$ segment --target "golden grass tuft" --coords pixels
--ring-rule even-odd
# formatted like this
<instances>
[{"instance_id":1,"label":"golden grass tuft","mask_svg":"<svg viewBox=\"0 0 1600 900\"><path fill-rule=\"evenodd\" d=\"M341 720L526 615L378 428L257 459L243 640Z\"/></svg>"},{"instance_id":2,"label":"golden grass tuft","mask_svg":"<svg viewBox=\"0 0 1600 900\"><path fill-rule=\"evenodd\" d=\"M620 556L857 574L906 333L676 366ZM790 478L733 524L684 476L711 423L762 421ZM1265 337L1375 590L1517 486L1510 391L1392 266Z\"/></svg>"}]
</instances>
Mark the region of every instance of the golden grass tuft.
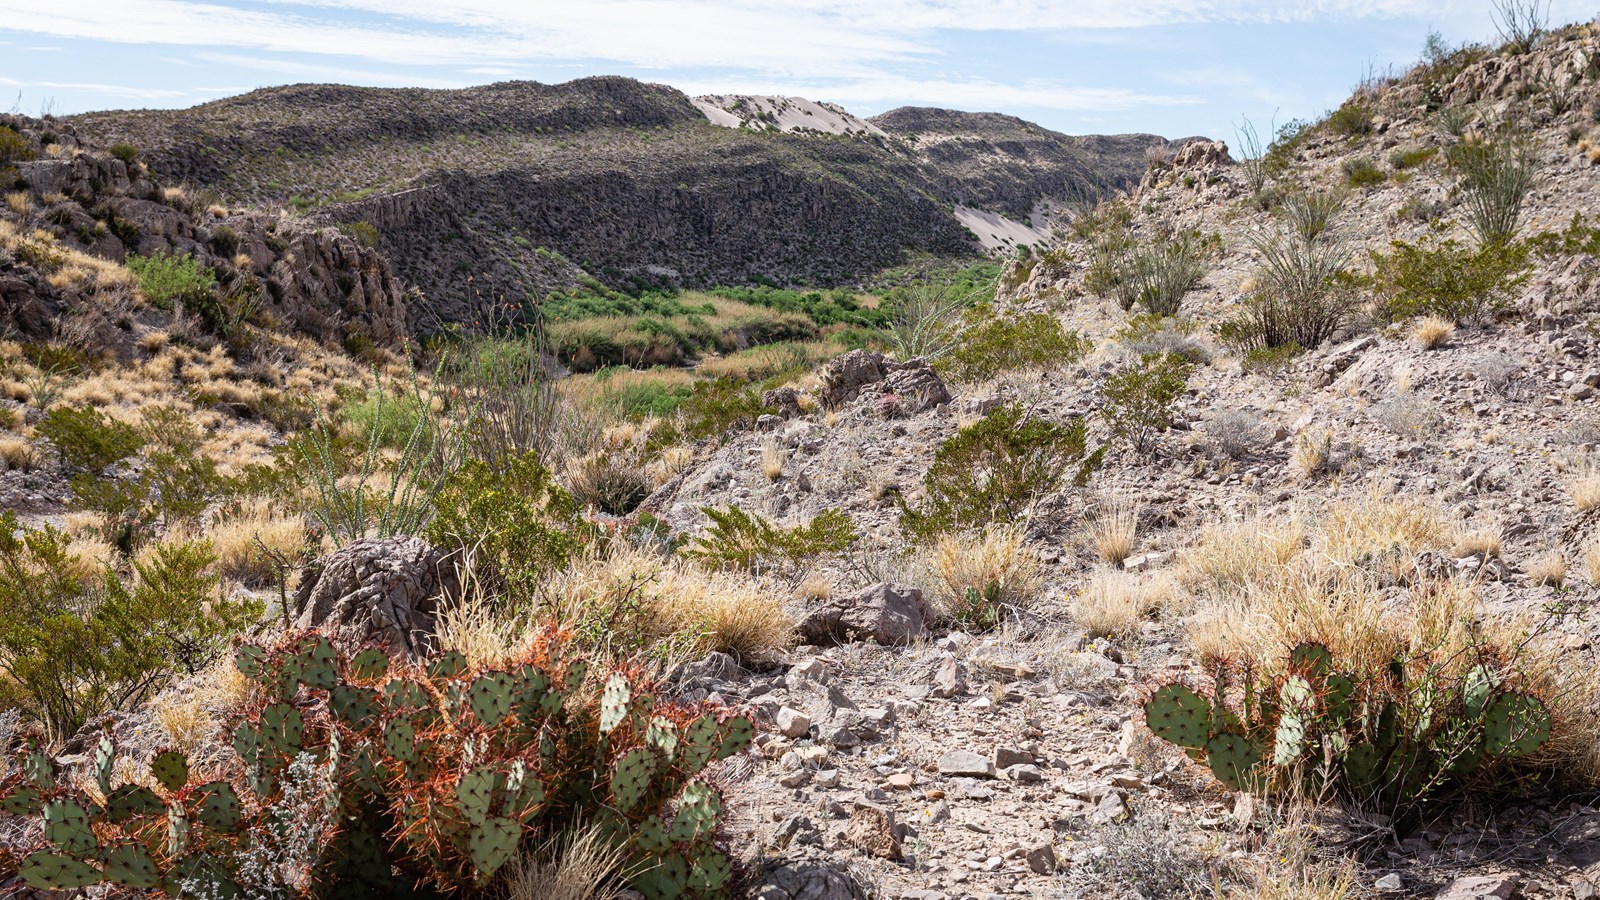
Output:
<instances>
[{"instance_id":1,"label":"golden grass tuft","mask_svg":"<svg viewBox=\"0 0 1600 900\"><path fill-rule=\"evenodd\" d=\"M187 754L193 754L206 738L216 732L219 724L217 719L194 697L165 694L153 700L152 709L155 720L175 748Z\"/></svg>"},{"instance_id":2,"label":"golden grass tuft","mask_svg":"<svg viewBox=\"0 0 1600 900\"><path fill-rule=\"evenodd\" d=\"M220 514L205 534L212 543L218 558L216 569L219 575L255 588L275 584L279 576L279 569L274 554L291 563L295 562L306 541L306 528L302 516L278 509L271 501L257 498L241 502Z\"/></svg>"},{"instance_id":3,"label":"golden grass tuft","mask_svg":"<svg viewBox=\"0 0 1600 900\"><path fill-rule=\"evenodd\" d=\"M1410 329L1410 337L1418 346L1425 350L1433 350L1443 346L1454 336L1456 326L1452 320L1435 315L1427 315L1416 320Z\"/></svg>"},{"instance_id":4,"label":"golden grass tuft","mask_svg":"<svg viewBox=\"0 0 1600 900\"><path fill-rule=\"evenodd\" d=\"M1304 524L1297 517L1269 518L1258 511L1238 520L1209 523L1201 529L1194 545L1179 554L1177 570L1179 580L1186 587L1200 596L1226 596L1272 577L1297 558L1307 546L1307 534Z\"/></svg>"},{"instance_id":5,"label":"golden grass tuft","mask_svg":"<svg viewBox=\"0 0 1600 900\"><path fill-rule=\"evenodd\" d=\"M1295 468L1304 478L1313 478L1328 471L1331 467L1332 455L1332 433L1324 430L1315 435L1304 432L1296 436L1292 460Z\"/></svg>"},{"instance_id":6,"label":"golden grass tuft","mask_svg":"<svg viewBox=\"0 0 1600 900\"><path fill-rule=\"evenodd\" d=\"M925 553L925 564L933 577L932 603L943 616L953 617L963 608L967 589L974 588L986 595L991 585L999 585L998 602L1004 606L1023 607L1030 606L1044 585L1039 562L1025 547L1023 529L1017 525L991 526L976 535L941 534L930 553Z\"/></svg>"},{"instance_id":7,"label":"golden grass tuft","mask_svg":"<svg viewBox=\"0 0 1600 900\"><path fill-rule=\"evenodd\" d=\"M0 471L31 471L39 466L39 458L31 443L26 439L10 437L0 437Z\"/></svg>"},{"instance_id":8,"label":"golden grass tuft","mask_svg":"<svg viewBox=\"0 0 1600 900\"><path fill-rule=\"evenodd\" d=\"M763 444L761 451L760 462L762 472L769 481L776 481L782 477L787 457L784 451L775 441L769 440Z\"/></svg>"},{"instance_id":9,"label":"golden grass tuft","mask_svg":"<svg viewBox=\"0 0 1600 900\"><path fill-rule=\"evenodd\" d=\"M1121 498L1104 504L1099 512L1091 518L1088 524L1088 534L1090 542L1101 559L1114 566L1120 566L1122 562L1131 556L1136 548L1138 518L1140 509L1139 505Z\"/></svg>"},{"instance_id":10,"label":"golden grass tuft","mask_svg":"<svg viewBox=\"0 0 1600 900\"><path fill-rule=\"evenodd\" d=\"M1537 557L1527 565L1527 574L1530 581L1536 585L1559 587L1565 583L1568 569L1565 557L1559 550L1552 549Z\"/></svg>"},{"instance_id":11,"label":"golden grass tuft","mask_svg":"<svg viewBox=\"0 0 1600 900\"><path fill-rule=\"evenodd\" d=\"M1458 530L1450 550L1451 555L1458 558L1470 556L1478 556L1484 559L1496 559L1500 557L1502 549L1502 534L1500 529L1492 526L1481 527Z\"/></svg>"},{"instance_id":12,"label":"golden grass tuft","mask_svg":"<svg viewBox=\"0 0 1600 900\"><path fill-rule=\"evenodd\" d=\"M1121 640L1135 637L1145 621L1176 604L1180 592L1171 575L1164 572L1149 579L1119 570L1103 570L1093 574L1073 600L1071 606L1071 616L1091 637L1103 637Z\"/></svg>"},{"instance_id":13,"label":"golden grass tuft","mask_svg":"<svg viewBox=\"0 0 1600 900\"><path fill-rule=\"evenodd\" d=\"M509 900L613 900L621 896L615 877L624 862L622 849L617 843L605 840L597 829L588 829L525 852L519 860L508 867L504 895Z\"/></svg>"},{"instance_id":14,"label":"golden grass tuft","mask_svg":"<svg viewBox=\"0 0 1600 900\"><path fill-rule=\"evenodd\" d=\"M1586 512L1600 505L1600 468L1591 461L1586 461L1575 469L1568 475L1567 488L1577 511Z\"/></svg>"},{"instance_id":15,"label":"golden grass tuft","mask_svg":"<svg viewBox=\"0 0 1600 900\"><path fill-rule=\"evenodd\" d=\"M5 199L6 206L15 214L19 216L26 216L32 211L33 205L31 195L25 191L17 191L6 194Z\"/></svg>"}]
</instances>

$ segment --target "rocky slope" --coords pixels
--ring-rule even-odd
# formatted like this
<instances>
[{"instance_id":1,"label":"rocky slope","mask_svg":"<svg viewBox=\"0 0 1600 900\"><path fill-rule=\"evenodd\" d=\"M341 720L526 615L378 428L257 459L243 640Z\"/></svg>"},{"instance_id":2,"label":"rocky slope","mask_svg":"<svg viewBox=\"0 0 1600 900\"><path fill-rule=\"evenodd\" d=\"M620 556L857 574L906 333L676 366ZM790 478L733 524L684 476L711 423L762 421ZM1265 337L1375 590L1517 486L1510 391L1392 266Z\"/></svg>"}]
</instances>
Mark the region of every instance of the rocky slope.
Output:
<instances>
[{"instance_id":1,"label":"rocky slope","mask_svg":"<svg viewBox=\"0 0 1600 900\"><path fill-rule=\"evenodd\" d=\"M955 206L1026 215L1044 200L1127 182L1156 138L1136 135L1104 140L1066 138L1006 117L964 119L965 114L923 111L966 123L931 153L834 107L777 98L690 98L670 88L621 78L590 78L559 85L517 82L453 91L399 90L307 85L269 89L180 111L107 112L74 117L76 127L104 142L126 141L140 147L157 173L212 189L230 202L296 207L316 221L372 224L402 277L421 288L443 318L462 318L472 296L517 296L573 286L579 266L608 283L700 286L764 278L786 283L837 284L901 262L909 251L956 257L1005 243L1000 239L975 242ZM910 114L888 117L891 127ZM808 119L827 127L800 127Z\"/></svg>"}]
</instances>

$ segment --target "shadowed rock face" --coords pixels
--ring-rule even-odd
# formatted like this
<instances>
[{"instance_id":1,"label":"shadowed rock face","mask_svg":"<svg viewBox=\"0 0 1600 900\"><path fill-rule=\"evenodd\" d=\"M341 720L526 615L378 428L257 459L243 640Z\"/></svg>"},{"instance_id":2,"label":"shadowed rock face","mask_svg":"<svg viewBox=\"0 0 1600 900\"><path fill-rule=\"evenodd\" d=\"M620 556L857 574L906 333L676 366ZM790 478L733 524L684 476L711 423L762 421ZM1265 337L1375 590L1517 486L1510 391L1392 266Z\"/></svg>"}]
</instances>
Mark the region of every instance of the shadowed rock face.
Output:
<instances>
[{"instance_id":1,"label":"shadowed rock face","mask_svg":"<svg viewBox=\"0 0 1600 900\"><path fill-rule=\"evenodd\" d=\"M582 268L609 284L650 283L692 287L765 278L784 283L836 284L902 261L909 251L956 257L980 251L952 210L957 202L1026 217L1041 200L1126 182L1154 137L1070 138L1010 117L939 110L896 111L849 135L716 125L688 97L672 88L621 78L589 78L558 85L516 82L451 91L307 85L268 89L182 111L99 112L74 118L77 128L101 140L133 142L161 175L203 185L231 201L299 208L316 222L371 222L400 275L430 298L421 318L465 319L477 301L573 287Z\"/></svg>"}]
</instances>

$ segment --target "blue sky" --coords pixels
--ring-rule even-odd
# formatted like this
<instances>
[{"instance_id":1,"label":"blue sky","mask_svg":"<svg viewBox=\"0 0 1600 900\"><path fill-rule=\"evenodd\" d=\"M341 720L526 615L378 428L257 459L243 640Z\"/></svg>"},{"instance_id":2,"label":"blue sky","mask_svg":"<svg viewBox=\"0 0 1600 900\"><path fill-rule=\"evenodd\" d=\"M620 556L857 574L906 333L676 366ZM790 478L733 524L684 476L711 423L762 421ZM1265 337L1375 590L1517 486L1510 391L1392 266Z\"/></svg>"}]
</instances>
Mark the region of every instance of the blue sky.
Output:
<instances>
[{"instance_id":1,"label":"blue sky","mask_svg":"<svg viewBox=\"0 0 1600 900\"><path fill-rule=\"evenodd\" d=\"M1365 74L1414 62L1430 29L1454 42L1489 39L1496 33L1489 0L1306 0L1298 3L1252 0L516 0L318 0L241 2L174 0L0 0L0 109L64 114L106 108L184 107L264 86L297 82L336 82L380 86L455 87L511 79L557 82L593 74L622 74L673 85L691 93L775 93L836 102L863 116L908 104L1007 112L1068 133L1156 132L1171 137L1202 134L1231 139L1234 125L1247 115L1260 126L1318 114L1341 101ZM1557 22L1589 19L1597 8L1586 0L1554 0L1550 16Z\"/></svg>"}]
</instances>

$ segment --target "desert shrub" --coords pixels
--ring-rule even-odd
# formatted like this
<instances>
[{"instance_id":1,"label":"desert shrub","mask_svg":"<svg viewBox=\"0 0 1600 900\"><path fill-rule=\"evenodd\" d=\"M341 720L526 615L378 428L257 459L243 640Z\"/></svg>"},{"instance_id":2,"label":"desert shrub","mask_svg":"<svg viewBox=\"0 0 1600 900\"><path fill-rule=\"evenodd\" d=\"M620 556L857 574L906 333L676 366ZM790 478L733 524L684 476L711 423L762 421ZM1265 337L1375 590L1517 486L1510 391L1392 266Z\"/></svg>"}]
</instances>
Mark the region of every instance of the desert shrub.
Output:
<instances>
[{"instance_id":1,"label":"desert shrub","mask_svg":"<svg viewBox=\"0 0 1600 900\"><path fill-rule=\"evenodd\" d=\"M130 143L124 142L115 142L108 149L109 153L115 158L128 164L132 164L138 156L138 150L136 146Z\"/></svg>"},{"instance_id":2,"label":"desert shrub","mask_svg":"<svg viewBox=\"0 0 1600 900\"><path fill-rule=\"evenodd\" d=\"M576 500L554 481L552 474L533 452L495 468L479 460L468 460L445 478L432 503L435 514L423 533L436 546L461 553L465 565L486 583L516 590L519 597L536 586L550 573L562 567L589 538L588 530L580 522Z\"/></svg>"},{"instance_id":3,"label":"desert shrub","mask_svg":"<svg viewBox=\"0 0 1600 900\"><path fill-rule=\"evenodd\" d=\"M989 526L973 534L940 534L926 557L935 582L932 601L942 616L971 628L988 629L1000 624L1007 609L1024 608L1032 604L1042 587L1042 575L1038 561L1026 547L1024 529L1014 524Z\"/></svg>"},{"instance_id":4,"label":"desert shrub","mask_svg":"<svg viewBox=\"0 0 1600 900\"><path fill-rule=\"evenodd\" d=\"M34 153L28 140L21 134L9 126L0 126L0 170L4 170L16 162L34 159Z\"/></svg>"},{"instance_id":5,"label":"desert shrub","mask_svg":"<svg viewBox=\"0 0 1600 900\"><path fill-rule=\"evenodd\" d=\"M109 801L104 806L31 764L5 784L6 803L60 819L17 867L26 881L43 886L87 886L109 880L156 888L174 896L504 896L503 871L520 853L593 827L624 858L615 876L651 899L727 896L733 867L716 838L725 816L721 794L705 776L711 765L745 749L753 736L752 722L716 707L672 701L640 675L590 673L583 660L563 659L557 633L537 634L501 671L474 667L460 653L442 653L425 667L398 665L373 648L347 659L322 637L292 637L271 650L247 644L237 650L237 668L252 680L248 700L231 730L238 763L224 780L200 782L210 771L173 749L151 759L151 784L118 784L116 746L108 739L97 752L93 778ZM102 868L101 836L111 845Z\"/></svg>"},{"instance_id":6,"label":"desert shrub","mask_svg":"<svg viewBox=\"0 0 1600 900\"><path fill-rule=\"evenodd\" d=\"M1469 644L1467 659L1441 659L1430 653L1396 657L1385 674L1337 670L1334 654L1320 642L1296 645L1277 676L1222 662L1216 666L1214 690L1208 695L1176 682L1157 689L1144 706L1147 722L1156 735L1188 750L1207 765L1219 781L1234 790L1317 792L1331 790L1399 816L1408 826L1425 801L1475 789L1496 792L1533 789L1549 785L1556 774L1538 760L1555 724L1549 703L1518 669L1518 649Z\"/></svg>"},{"instance_id":7,"label":"desert shrub","mask_svg":"<svg viewBox=\"0 0 1600 900\"><path fill-rule=\"evenodd\" d=\"M1177 399L1184 393L1193 364L1174 354L1144 356L1106 379L1101 388L1101 406L1099 414L1115 438L1129 443L1137 453L1147 454L1153 450L1158 436L1171 426Z\"/></svg>"},{"instance_id":8,"label":"desert shrub","mask_svg":"<svg viewBox=\"0 0 1600 900\"><path fill-rule=\"evenodd\" d=\"M1471 105L1444 106L1438 110L1437 119L1439 130L1446 136L1459 140L1464 137L1477 115L1477 109Z\"/></svg>"},{"instance_id":9,"label":"desert shrub","mask_svg":"<svg viewBox=\"0 0 1600 900\"><path fill-rule=\"evenodd\" d=\"M1326 127L1333 133L1344 137L1353 138L1370 134L1373 128L1373 113L1371 107L1361 98L1352 98L1328 116L1325 122Z\"/></svg>"},{"instance_id":10,"label":"desert shrub","mask_svg":"<svg viewBox=\"0 0 1600 900\"><path fill-rule=\"evenodd\" d=\"M1303 349L1315 348L1331 337L1348 319L1355 299L1352 280L1346 275L1349 253L1344 247L1319 239L1305 240L1298 236L1282 236L1256 241L1260 287L1241 301L1241 311L1216 326L1220 339L1247 351L1294 345Z\"/></svg>"},{"instance_id":11,"label":"desert shrub","mask_svg":"<svg viewBox=\"0 0 1600 900\"><path fill-rule=\"evenodd\" d=\"M818 514L809 523L788 528L778 528L760 515L745 511L736 505L720 510L710 507L701 509L712 522L704 534L696 537L692 545L684 550L685 555L716 568L734 568L753 572L791 570L822 554L843 552L858 537L848 517L838 509L827 509Z\"/></svg>"},{"instance_id":12,"label":"desert shrub","mask_svg":"<svg viewBox=\"0 0 1600 900\"><path fill-rule=\"evenodd\" d=\"M340 413L345 423L357 440L364 443L370 441L386 449L402 450L418 428L421 421L429 412L424 405L425 399L419 395L411 394L393 395L381 388L375 388L364 397L343 407Z\"/></svg>"},{"instance_id":13,"label":"desert shrub","mask_svg":"<svg viewBox=\"0 0 1600 900\"><path fill-rule=\"evenodd\" d=\"M965 317L968 309L982 299L984 292L959 284L928 278L895 293L891 299L890 317L887 335L890 346L901 361L919 357L934 361L944 357L960 344L967 326Z\"/></svg>"},{"instance_id":14,"label":"desert shrub","mask_svg":"<svg viewBox=\"0 0 1600 900\"><path fill-rule=\"evenodd\" d=\"M1491 0L1492 16L1506 50L1513 55L1520 55L1531 51L1541 42L1548 32L1549 14L1549 3L1538 0Z\"/></svg>"},{"instance_id":15,"label":"desert shrub","mask_svg":"<svg viewBox=\"0 0 1600 900\"><path fill-rule=\"evenodd\" d=\"M1126 822L1107 824L1075 839L1074 845L1089 848L1075 855L1065 878L1078 890L1077 896L1136 896L1157 900L1176 900L1210 895L1219 882L1210 856L1193 842L1194 828L1161 812L1147 811Z\"/></svg>"},{"instance_id":16,"label":"desert shrub","mask_svg":"<svg viewBox=\"0 0 1600 900\"><path fill-rule=\"evenodd\" d=\"M609 450L569 462L566 471L568 486L575 500L582 506L591 506L609 515L622 516L630 513L649 496L652 486L648 473L640 460L633 454L617 450Z\"/></svg>"},{"instance_id":17,"label":"desert shrub","mask_svg":"<svg viewBox=\"0 0 1600 900\"><path fill-rule=\"evenodd\" d=\"M1420 148L1397 148L1390 153L1388 160L1390 167L1397 171L1401 171L1413 168L1422 164L1436 156L1438 152L1437 148L1428 147Z\"/></svg>"},{"instance_id":18,"label":"desert shrub","mask_svg":"<svg viewBox=\"0 0 1600 900\"><path fill-rule=\"evenodd\" d=\"M1277 173L1273 169L1266 154L1266 149L1254 125L1247 117L1235 130L1240 150L1239 166L1252 197L1263 209L1269 205L1266 201L1269 182Z\"/></svg>"},{"instance_id":19,"label":"desert shrub","mask_svg":"<svg viewBox=\"0 0 1600 900\"><path fill-rule=\"evenodd\" d=\"M363 247L370 248L377 248L381 240L381 233L371 222L364 220L339 225L339 230L354 240Z\"/></svg>"},{"instance_id":20,"label":"desert shrub","mask_svg":"<svg viewBox=\"0 0 1600 900\"><path fill-rule=\"evenodd\" d=\"M1341 165L1341 169L1348 184L1352 187L1361 188L1374 186L1383 183L1386 179L1386 175L1370 157L1355 157L1345 160Z\"/></svg>"},{"instance_id":21,"label":"desert shrub","mask_svg":"<svg viewBox=\"0 0 1600 900\"><path fill-rule=\"evenodd\" d=\"M745 385L734 379L725 377L696 382L679 409L679 431L682 437L692 439L721 438L729 432L753 427L759 415L776 411L762 404L759 390Z\"/></svg>"},{"instance_id":22,"label":"desert shrub","mask_svg":"<svg viewBox=\"0 0 1600 900\"><path fill-rule=\"evenodd\" d=\"M1373 418L1399 436L1412 440L1425 440L1434 434L1443 419L1443 414L1436 405L1409 391L1397 393L1389 399L1374 405L1370 411Z\"/></svg>"},{"instance_id":23,"label":"desert shrub","mask_svg":"<svg viewBox=\"0 0 1600 900\"><path fill-rule=\"evenodd\" d=\"M960 430L940 446L923 479L924 502L916 509L900 498L902 528L913 538L926 541L938 535L1017 521L1028 513L1036 499L1056 491L1074 467L1073 483L1084 485L1103 458L1103 447L1089 451L1085 422L1074 417L1065 426L1032 415L1021 406L1013 404L996 408L979 421Z\"/></svg>"},{"instance_id":24,"label":"desert shrub","mask_svg":"<svg viewBox=\"0 0 1600 900\"><path fill-rule=\"evenodd\" d=\"M51 441L63 463L69 467L97 476L107 468L137 453L145 444L136 427L110 419L92 407L58 407L48 411L35 428L36 434Z\"/></svg>"},{"instance_id":25,"label":"desert shrub","mask_svg":"<svg viewBox=\"0 0 1600 900\"><path fill-rule=\"evenodd\" d=\"M130 255L125 263L133 274L143 295L158 308L170 311L180 306L184 308L199 307L210 296L217 282L213 270L200 264L194 257L187 254L156 254L149 256Z\"/></svg>"},{"instance_id":26,"label":"desert shrub","mask_svg":"<svg viewBox=\"0 0 1600 900\"><path fill-rule=\"evenodd\" d=\"M1391 321L1429 313L1459 322L1488 319L1508 304L1510 292L1526 280L1528 249L1524 244L1484 244L1474 251L1453 240L1428 236L1415 245L1399 241L1391 242L1391 253L1371 252L1375 270L1371 278L1383 305L1379 312Z\"/></svg>"},{"instance_id":27,"label":"desert shrub","mask_svg":"<svg viewBox=\"0 0 1600 900\"><path fill-rule=\"evenodd\" d=\"M1137 303L1146 313L1159 316L1172 316L1177 314L1187 293L1198 285L1208 271L1208 259L1213 243L1193 232L1185 232L1171 237L1153 246L1137 246L1129 248L1118 266L1115 294L1122 309L1129 310Z\"/></svg>"},{"instance_id":28,"label":"desert shrub","mask_svg":"<svg viewBox=\"0 0 1600 900\"><path fill-rule=\"evenodd\" d=\"M1312 191L1299 190L1285 194L1279 209L1292 233L1304 243L1312 244L1325 235L1344 204L1344 195L1336 191Z\"/></svg>"},{"instance_id":29,"label":"desert shrub","mask_svg":"<svg viewBox=\"0 0 1600 900\"><path fill-rule=\"evenodd\" d=\"M1174 353L1198 365L1208 364L1211 360L1211 352L1196 336L1199 328L1193 320L1182 317L1164 317L1145 314L1131 317L1115 334L1116 342L1137 355Z\"/></svg>"},{"instance_id":30,"label":"desert shrub","mask_svg":"<svg viewBox=\"0 0 1600 900\"><path fill-rule=\"evenodd\" d=\"M1514 239L1521 219L1523 203L1539 175L1534 152L1526 144L1506 140L1496 142L1464 141L1451 146L1446 154L1452 168L1458 173L1463 194L1466 200L1468 224L1482 244L1508 244Z\"/></svg>"},{"instance_id":31,"label":"desert shrub","mask_svg":"<svg viewBox=\"0 0 1600 900\"><path fill-rule=\"evenodd\" d=\"M191 448L151 450L139 471L125 478L104 478L85 472L74 476L70 481L77 507L99 511L103 519L103 535L107 541L128 553L145 539L147 530L159 520L169 526L195 525L212 502L223 497L231 487L230 481L219 475L213 462Z\"/></svg>"},{"instance_id":32,"label":"desert shrub","mask_svg":"<svg viewBox=\"0 0 1600 900\"><path fill-rule=\"evenodd\" d=\"M1054 316L1043 313L1024 313L1013 316L996 315L987 304L971 308L960 345L947 356L945 366L954 380L968 382L983 381L1005 372L1031 368L1050 368L1069 365L1078 361L1092 349L1092 342L1075 332L1065 329Z\"/></svg>"},{"instance_id":33,"label":"desert shrub","mask_svg":"<svg viewBox=\"0 0 1600 900\"><path fill-rule=\"evenodd\" d=\"M8 599L0 608L0 697L42 722L53 741L70 736L89 720L111 710L131 708L160 688L172 674L197 672L225 647L230 636L261 613L257 602L232 600L220 591L217 579L206 571L215 558L207 542L160 545L147 561L134 561L131 581L79 559L69 550L67 536L51 527L21 530L13 513L0 514L0 593Z\"/></svg>"},{"instance_id":34,"label":"desert shrub","mask_svg":"<svg viewBox=\"0 0 1600 900\"><path fill-rule=\"evenodd\" d=\"M1219 409L1208 416L1203 425L1205 437L1216 455L1231 459L1239 459L1253 454L1266 444L1271 434L1260 414L1250 409Z\"/></svg>"},{"instance_id":35,"label":"desert shrub","mask_svg":"<svg viewBox=\"0 0 1600 900\"><path fill-rule=\"evenodd\" d=\"M1562 231L1544 231L1528 239L1527 243L1534 253L1545 258L1556 258L1581 255L1600 256L1600 229L1585 225L1582 214L1577 212Z\"/></svg>"}]
</instances>

